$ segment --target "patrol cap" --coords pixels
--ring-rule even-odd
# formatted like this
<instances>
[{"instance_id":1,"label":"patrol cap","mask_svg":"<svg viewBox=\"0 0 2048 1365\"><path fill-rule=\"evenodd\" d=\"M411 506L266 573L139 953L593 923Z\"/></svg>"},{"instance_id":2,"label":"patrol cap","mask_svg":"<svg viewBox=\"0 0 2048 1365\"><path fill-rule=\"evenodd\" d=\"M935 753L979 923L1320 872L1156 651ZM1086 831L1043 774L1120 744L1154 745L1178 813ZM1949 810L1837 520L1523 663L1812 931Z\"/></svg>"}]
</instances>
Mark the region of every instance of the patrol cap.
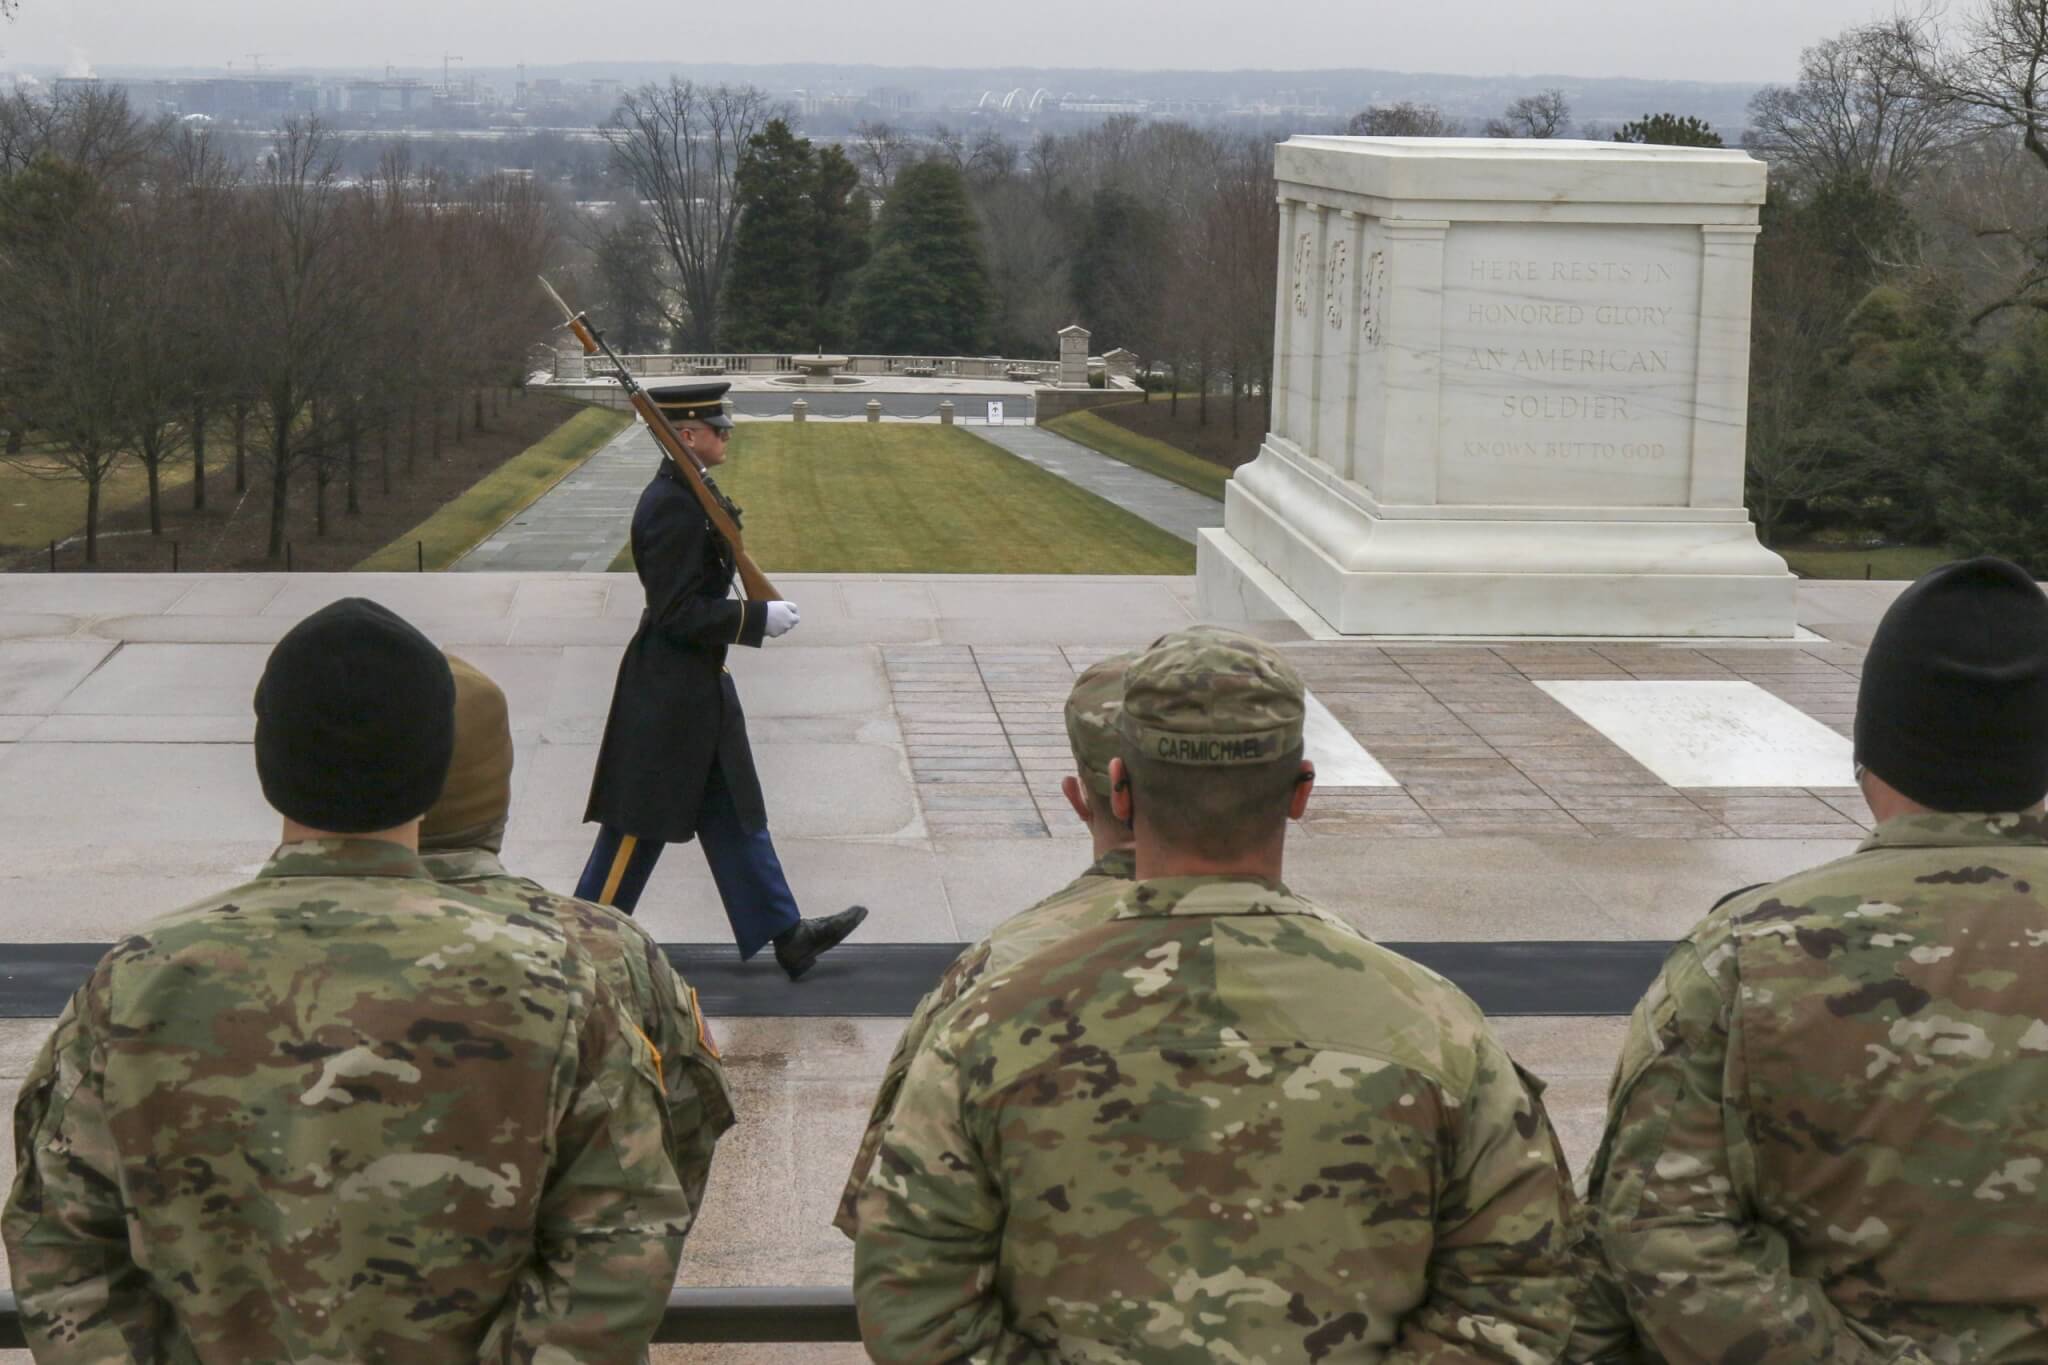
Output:
<instances>
[{"instance_id":1,"label":"patrol cap","mask_svg":"<svg viewBox=\"0 0 2048 1365\"><path fill-rule=\"evenodd\" d=\"M1125 745L1135 756L1161 762L1208 766L1236 766L1270 763L1302 747L1305 687L1296 671L1269 644L1217 626L1199 626L1161 636L1127 666L1119 729Z\"/></svg>"},{"instance_id":2,"label":"patrol cap","mask_svg":"<svg viewBox=\"0 0 2048 1365\"><path fill-rule=\"evenodd\" d=\"M718 381L648 387L646 391L670 422L698 421L722 431L729 431L733 424L724 411L723 400L730 387L728 382Z\"/></svg>"},{"instance_id":3,"label":"patrol cap","mask_svg":"<svg viewBox=\"0 0 2048 1365\"><path fill-rule=\"evenodd\" d=\"M454 684L454 746L441 794L422 819L419 836L422 849L500 847L509 810L514 753L506 697L495 682L468 662L451 654L446 656Z\"/></svg>"},{"instance_id":4,"label":"patrol cap","mask_svg":"<svg viewBox=\"0 0 2048 1365\"><path fill-rule=\"evenodd\" d=\"M1068 696L1064 711L1066 728L1077 767L1089 790L1106 797L1111 789L1109 762L1121 755L1121 738L1116 721L1123 704L1126 670L1137 655L1126 652L1095 663L1081 673Z\"/></svg>"}]
</instances>

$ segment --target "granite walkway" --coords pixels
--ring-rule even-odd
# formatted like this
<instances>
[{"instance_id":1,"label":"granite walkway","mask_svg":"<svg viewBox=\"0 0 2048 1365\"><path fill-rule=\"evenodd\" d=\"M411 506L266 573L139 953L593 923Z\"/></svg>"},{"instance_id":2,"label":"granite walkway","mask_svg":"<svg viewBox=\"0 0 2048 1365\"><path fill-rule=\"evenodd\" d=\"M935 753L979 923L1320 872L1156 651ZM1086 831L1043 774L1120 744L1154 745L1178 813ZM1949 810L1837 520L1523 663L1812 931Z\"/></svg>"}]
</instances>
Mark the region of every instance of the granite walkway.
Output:
<instances>
[{"instance_id":1,"label":"granite walkway","mask_svg":"<svg viewBox=\"0 0 2048 1365\"><path fill-rule=\"evenodd\" d=\"M660 456L652 434L637 422L620 433L546 493L451 566L455 571L491 571L606 570L627 543L633 511Z\"/></svg>"},{"instance_id":2,"label":"granite walkway","mask_svg":"<svg viewBox=\"0 0 2048 1365\"><path fill-rule=\"evenodd\" d=\"M1201 528L1223 526L1223 504L1167 480L1125 464L1070 439L1036 426L975 428L972 433L1029 462L1111 502L1191 543Z\"/></svg>"}]
</instances>

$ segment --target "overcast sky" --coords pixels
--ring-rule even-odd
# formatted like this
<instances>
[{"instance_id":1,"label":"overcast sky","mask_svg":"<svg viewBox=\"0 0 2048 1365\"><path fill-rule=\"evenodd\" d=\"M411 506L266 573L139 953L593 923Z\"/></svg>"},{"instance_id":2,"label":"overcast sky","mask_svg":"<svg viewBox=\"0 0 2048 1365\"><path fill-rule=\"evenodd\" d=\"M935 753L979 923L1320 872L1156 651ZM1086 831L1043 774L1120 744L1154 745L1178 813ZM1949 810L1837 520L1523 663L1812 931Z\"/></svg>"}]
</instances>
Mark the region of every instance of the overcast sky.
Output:
<instances>
[{"instance_id":1,"label":"overcast sky","mask_svg":"<svg viewBox=\"0 0 2048 1365\"><path fill-rule=\"evenodd\" d=\"M1483 75L1539 73L1764 82L1789 77L1801 47L1892 7L1881 0L1281 0L798 0L168 0L23 0L13 22L0 21L0 62L248 66L247 53L262 52L264 66L437 66L444 51L490 66L609 59L864 63L948 66L1134 67L1188 69L1354 67Z\"/></svg>"}]
</instances>

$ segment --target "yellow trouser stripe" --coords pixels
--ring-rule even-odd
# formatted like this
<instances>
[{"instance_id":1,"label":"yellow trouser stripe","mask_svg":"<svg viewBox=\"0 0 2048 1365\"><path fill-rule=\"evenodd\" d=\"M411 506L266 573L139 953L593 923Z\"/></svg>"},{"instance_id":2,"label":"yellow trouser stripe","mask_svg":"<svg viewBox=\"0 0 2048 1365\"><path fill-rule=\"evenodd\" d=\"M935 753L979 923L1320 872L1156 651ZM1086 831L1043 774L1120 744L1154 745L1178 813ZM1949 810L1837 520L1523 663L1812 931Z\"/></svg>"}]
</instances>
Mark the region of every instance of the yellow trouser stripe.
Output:
<instances>
[{"instance_id":1,"label":"yellow trouser stripe","mask_svg":"<svg viewBox=\"0 0 2048 1365\"><path fill-rule=\"evenodd\" d=\"M622 839L599 898L600 903L609 906L613 905L621 881L632 856L637 840L636 836L626 835Z\"/></svg>"}]
</instances>

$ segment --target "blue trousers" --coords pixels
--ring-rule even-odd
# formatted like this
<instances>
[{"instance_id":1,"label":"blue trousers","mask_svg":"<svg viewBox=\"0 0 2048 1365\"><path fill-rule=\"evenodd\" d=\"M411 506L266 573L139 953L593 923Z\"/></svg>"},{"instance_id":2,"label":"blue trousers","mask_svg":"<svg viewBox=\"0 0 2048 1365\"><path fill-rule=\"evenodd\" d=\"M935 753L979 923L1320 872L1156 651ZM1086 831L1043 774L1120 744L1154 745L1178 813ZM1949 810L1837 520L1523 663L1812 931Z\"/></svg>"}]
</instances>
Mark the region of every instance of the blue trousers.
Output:
<instances>
[{"instance_id":1,"label":"blue trousers","mask_svg":"<svg viewBox=\"0 0 2048 1365\"><path fill-rule=\"evenodd\" d=\"M699 814L697 833L743 961L799 922L800 915L767 829L749 832L741 822L720 768L714 763ZM602 903L631 915L666 844L637 838L611 825L602 825L576 889L577 898Z\"/></svg>"}]
</instances>

